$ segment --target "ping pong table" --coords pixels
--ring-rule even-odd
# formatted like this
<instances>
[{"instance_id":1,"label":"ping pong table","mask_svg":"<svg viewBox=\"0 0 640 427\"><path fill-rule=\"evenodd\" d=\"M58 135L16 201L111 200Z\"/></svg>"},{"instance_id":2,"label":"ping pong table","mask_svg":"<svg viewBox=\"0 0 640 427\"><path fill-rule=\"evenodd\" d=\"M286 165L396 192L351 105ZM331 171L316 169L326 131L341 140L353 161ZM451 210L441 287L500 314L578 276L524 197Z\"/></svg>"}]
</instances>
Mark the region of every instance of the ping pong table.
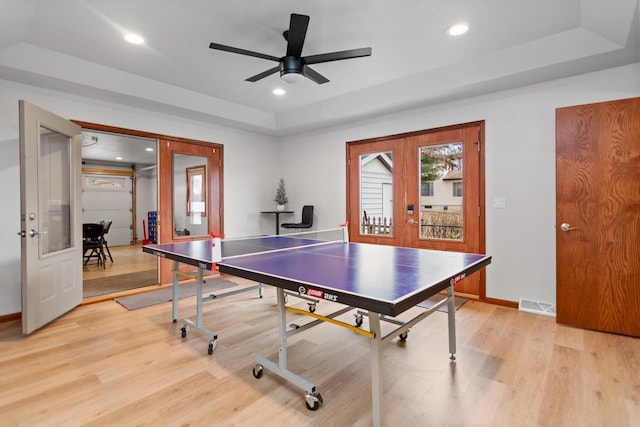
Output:
<instances>
[{"instance_id":1,"label":"ping pong table","mask_svg":"<svg viewBox=\"0 0 640 427\"><path fill-rule=\"evenodd\" d=\"M315 410L323 403L323 398L312 382L288 370L287 365L287 338L326 322L345 327L369 338L371 346L372 416L374 426L382 426L382 344L396 338L407 340L408 330L446 304L448 309L449 356L454 361L456 352L454 284L490 264L492 257L485 255L438 251L347 242L347 232L345 227L341 239L327 241L304 237L305 233L293 235L265 236L244 239L208 240L144 246L146 252L198 267L198 281L202 282L203 271L217 267L220 272L258 282L258 289L264 284L276 287L278 314L279 350L277 363L258 355L252 375L261 378L265 369L280 376L304 390L305 403L308 409ZM323 315L287 306L287 294L318 300L325 300L340 304L341 308L332 313ZM401 321L396 317L427 299L444 291L447 295L429 309L422 309L410 319ZM301 326L287 327L286 316L287 311L305 315L315 319ZM355 310L355 325L336 319L341 315ZM198 326L201 327L202 295L200 290L198 297ZM382 332L381 322L391 325L391 331ZM174 297L174 322L177 317L177 305ZM364 317L368 318L368 328L363 327Z\"/></svg>"}]
</instances>

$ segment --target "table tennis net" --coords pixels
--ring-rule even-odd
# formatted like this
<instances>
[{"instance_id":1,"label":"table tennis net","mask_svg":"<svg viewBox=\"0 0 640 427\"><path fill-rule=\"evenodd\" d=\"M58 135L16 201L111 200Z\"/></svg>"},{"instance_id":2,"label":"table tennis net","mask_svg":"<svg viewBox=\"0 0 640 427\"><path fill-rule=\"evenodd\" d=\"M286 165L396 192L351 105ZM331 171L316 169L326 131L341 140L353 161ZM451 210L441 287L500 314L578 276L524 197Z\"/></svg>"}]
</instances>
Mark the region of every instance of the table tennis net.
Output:
<instances>
[{"instance_id":1,"label":"table tennis net","mask_svg":"<svg viewBox=\"0 0 640 427\"><path fill-rule=\"evenodd\" d=\"M320 230L307 231L290 233L282 234L279 236L290 238L307 239L330 242L335 241L348 241L348 234L345 233L345 227L340 227L340 228Z\"/></svg>"},{"instance_id":2,"label":"table tennis net","mask_svg":"<svg viewBox=\"0 0 640 427\"><path fill-rule=\"evenodd\" d=\"M320 246L329 244L342 243L348 240L348 234L344 228L337 228L336 229L320 230L300 232L277 235L272 235L234 238L224 239L223 243L222 258L232 258L257 254L262 254L276 252L282 252L300 249L306 247Z\"/></svg>"}]
</instances>

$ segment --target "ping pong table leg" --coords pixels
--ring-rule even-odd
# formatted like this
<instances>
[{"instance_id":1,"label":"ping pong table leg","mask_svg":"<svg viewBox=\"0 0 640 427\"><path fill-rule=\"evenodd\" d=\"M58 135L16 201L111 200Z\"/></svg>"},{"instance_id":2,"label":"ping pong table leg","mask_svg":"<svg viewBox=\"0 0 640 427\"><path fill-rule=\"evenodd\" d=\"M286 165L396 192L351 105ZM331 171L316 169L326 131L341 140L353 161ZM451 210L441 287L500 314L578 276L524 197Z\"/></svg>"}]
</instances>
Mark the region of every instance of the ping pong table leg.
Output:
<instances>
[{"instance_id":1,"label":"ping pong table leg","mask_svg":"<svg viewBox=\"0 0 640 427\"><path fill-rule=\"evenodd\" d=\"M370 330L374 335L371 340L372 345L371 352L371 362L372 412L372 421L374 427L380 427L382 424L382 396L383 392L382 375L382 356L381 352L382 348L382 341L380 321L380 314L368 312Z\"/></svg>"},{"instance_id":2,"label":"ping pong table leg","mask_svg":"<svg viewBox=\"0 0 640 427\"><path fill-rule=\"evenodd\" d=\"M277 289L278 309L278 318L279 340L279 347L278 366L281 371L287 371L287 351L286 320L285 297L285 293L283 289L278 287Z\"/></svg>"},{"instance_id":3,"label":"ping pong table leg","mask_svg":"<svg viewBox=\"0 0 640 427\"><path fill-rule=\"evenodd\" d=\"M173 322L176 323L178 318L178 284L179 286L178 280L178 276L175 272L173 275L172 288L173 299L172 303L173 315ZM174 260L173 265L173 270L175 271L179 270L179 262Z\"/></svg>"},{"instance_id":4,"label":"ping pong table leg","mask_svg":"<svg viewBox=\"0 0 640 427\"><path fill-rule=\"evenodd\" d=\"M323 403L323 399L313 383L288 370L287 365L287 333L286 318L285 293L282 288L277 288L278 318L279 342L278 364L275 363L263 356L256 356L257 365L253 368L253 374L255 378L261 378L263 374L263 369L267 369L301 388L305 391L305 402L308 409L315 410Z\"/></svg>"},{"instance_id":5,"label":"ping pong table leg","mask_svg":"<svg viewBox=\"0 0 640 427\"><path fill-rule=\"evenodd\" d=\"M203 326L203 295L204 281L203 279L204 269L199 267L197 274L197 286L196 299L197 306L196 321L194 322L187 318L183 318L184 324L182 328L182 338L186 337L190 328L194 328L210 338L207 351L210 356L212 354L217 344L217 333L208 329Z\"/></svg>"},{"instance_id":6,"label":"ping pong table leg","mask_svg":"<svg viewBox=\"0 0 640 427\"><path fill-rule=\"evenodd\" d=\"M202 268L198 268L197 281L197 315L196 322L197 328L202 328L203 304L202 297L203 299L203 272Z\"/></svg>"},{"instance_id":7,"label":"ping pong table leg","mask_svg":"<svg viewBox=\"0 0 640 427\"><path fill-rule=\"evenodd\" d=\"M453 286L449 286L447 289L448 301L448 321L449 341L450 359L455 360L456 349L455 312L455 299Z\"/></svg>"}]
</instances>

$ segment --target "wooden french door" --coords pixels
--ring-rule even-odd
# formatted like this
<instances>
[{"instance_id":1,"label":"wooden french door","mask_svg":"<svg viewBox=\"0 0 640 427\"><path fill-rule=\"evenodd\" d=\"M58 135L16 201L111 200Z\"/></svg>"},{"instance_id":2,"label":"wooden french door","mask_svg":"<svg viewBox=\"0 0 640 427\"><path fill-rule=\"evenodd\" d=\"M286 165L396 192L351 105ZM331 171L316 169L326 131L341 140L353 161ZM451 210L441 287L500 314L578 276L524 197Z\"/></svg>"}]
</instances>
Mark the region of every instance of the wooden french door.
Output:
<instances>
[{"instance_id":1,"label":"wooden french door","mask_svg":"<svg viewBox=\"0 0 640 427\"><path fill-rule=\"evenodd\" d=\"M211 231L217 234L223 233L222 199L222 145L189 142L161 139L159 143L160 164L159 175L159 231L158 235L159 243L166 243L190 240L209 239ZM164 284L172 282L172 261L160 259L160 283ZM189 267L181 267L188 271Z\"/></svg>"},{"instance_id":2,"label":"wooden french door","mask_svg":"<svg viewBox=\"0 0 640 427\"><path fill-rule=\"evenodd\" d=\"M483 133L483 121L466 124L370 140L347 143L348 172L348 215L351 241L441 250L476 253L484 253L484 191L482 139ZM483 273L473 275L456 285L457 292L485 298Z\"/></svg>"},{"instance_id":3,"label":"wooden french door","mask_svg":"<svg viewBox=\"0 0 640 427\"><path fill-rule=\"evenodd\" d=\"M640 335L640 98L629 99L556 109L556 262L557 284L557 322L573 326L636 336Z\"/></svg>"}]
</instances>

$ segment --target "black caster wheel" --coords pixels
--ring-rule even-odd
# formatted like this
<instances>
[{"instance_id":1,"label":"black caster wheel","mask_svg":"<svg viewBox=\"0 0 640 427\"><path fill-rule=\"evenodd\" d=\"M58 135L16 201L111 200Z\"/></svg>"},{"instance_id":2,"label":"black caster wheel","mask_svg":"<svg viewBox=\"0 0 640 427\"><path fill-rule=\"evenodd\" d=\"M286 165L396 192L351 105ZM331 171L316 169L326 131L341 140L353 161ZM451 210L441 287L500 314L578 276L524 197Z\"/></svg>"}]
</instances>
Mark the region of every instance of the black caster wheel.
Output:
<instances>
[{"instance_id":1,"label":"black caster wheel","mask_svg":"<svg viewBox=\"0 0 640 427\"><path fill-rule=\"evenodd\" d=\"M309 312L314 313L316 310L316 305L313 303L308 303L309 307L308 308Z\"/></svg>"},{"instance_id":2,"label":"black caster wheel","mask_svg":"<svg viewBox=\"0 0 640 427\"><path fill-rule=\"evenodd\" d=\"M209 343L208 348L208 354L211 355L212 355L214 348L214 347L213 343Z\"/></svg>"},{"instance_id":3,"label":"black caster wheel","mask_svg":"<svg viewBox=\"0 0 640 427\"><path fill-rule=\"evenodd\" d=\"M401 333L399 336L400 341L402 342L406 342L406 341L408 337L408 332L404 332L406 333Z\"/></svg>"},{"instance_id":4,"label":"black caster wheel","mask_svg":"<svg viewBox=\"0 0 640 427\"><path fill-rule=\"evenodd\" d=\"M361 327L363 323L363 316L359 314L356 314L355 317L355 324L357 327Z\"/></svg>"},{"instance_id":5,"label":"black caster wheel","mask_svg":"<svg viewBox=\"0 0 640 427\"><path fill-rule=\"evenodd\" d=\"M184 338L187 336L188 332L188 328L187 326L183 326L181 329L181 337Z\"/></svg>"},{"instance_id":6,"label":"black caster wheel","mask_svg":"<svg viewBox=\"0 0 640 427\"><path fill-rule=\"evenodd\" d=\"M307 393L309 392L305 393L305 402L307 409L313 411L317 410L322 403L323 403L323 399L320 393L319 392Z\"/></svg>"},{"instance_id":7,"label":"black caster wheel","mask_svg":"<svg viewBox=\"0 0 640 427\"><path fill-rule=\"evenodd\" d=\"M264 372L263 367L262 365L258 364L253 369L253 376L257 379L258 379L262 377Z\"/></svg>"}]
</instances>

